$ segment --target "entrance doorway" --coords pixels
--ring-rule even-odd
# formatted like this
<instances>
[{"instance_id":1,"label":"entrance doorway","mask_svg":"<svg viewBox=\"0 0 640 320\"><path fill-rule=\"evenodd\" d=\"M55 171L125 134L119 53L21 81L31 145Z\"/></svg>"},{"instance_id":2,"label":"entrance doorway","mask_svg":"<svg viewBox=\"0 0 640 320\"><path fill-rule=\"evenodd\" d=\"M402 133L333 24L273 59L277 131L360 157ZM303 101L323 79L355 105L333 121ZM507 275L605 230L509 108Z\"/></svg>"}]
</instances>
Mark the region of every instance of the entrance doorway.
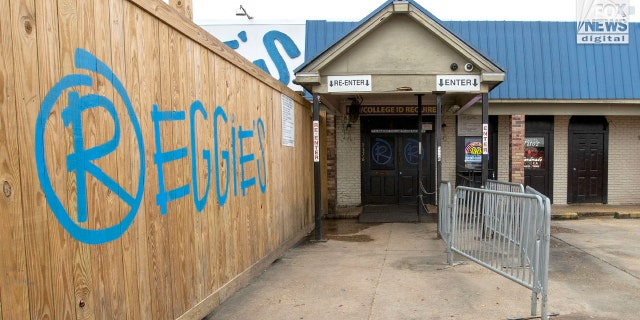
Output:
<instances>
[{"instance_id":1,"label":"entrance doorway","mask_svg":"<svg viewBox=\"0 0 640 320\"><path fill-rule=\"evenodd\" d=\"M433 155L434 149L433 134L429 131L422 133L422 150L420 154L416 117L400 117L376 118L362 118L362 187L363 204L415 204L420 190L418 184L418 166L422 162L421 180L425 190L430 193L435 187L433 179L434 166ZM433 195L428 195L423 200L428 203L434 203Z\"/></svg>"},{"instance_id":2,"label":"entrance doorway","mask_svg":"<svg viewBox=\"0 0 640 320\"><path fill-rule=\"evenodd\" d=\"M548 197L553 202L552 191L553 146L553 129L554 121L553 117L541 116L527 116L525 121L525 144L524 167L524 181L526 186L530 186Z\"/></svg>"},{"instance_id":3,"label":"entrance doorway","mask_svg":"<svg viewBox=\"0 0 640 320\"><path fill-rule=\"evenodd\" d=\"M605 117L575 116L571 118L569 126L569 156L568 203L606 203L607 185L607 165L608 143L608 124Z\"/></svg>"}]
</instances>

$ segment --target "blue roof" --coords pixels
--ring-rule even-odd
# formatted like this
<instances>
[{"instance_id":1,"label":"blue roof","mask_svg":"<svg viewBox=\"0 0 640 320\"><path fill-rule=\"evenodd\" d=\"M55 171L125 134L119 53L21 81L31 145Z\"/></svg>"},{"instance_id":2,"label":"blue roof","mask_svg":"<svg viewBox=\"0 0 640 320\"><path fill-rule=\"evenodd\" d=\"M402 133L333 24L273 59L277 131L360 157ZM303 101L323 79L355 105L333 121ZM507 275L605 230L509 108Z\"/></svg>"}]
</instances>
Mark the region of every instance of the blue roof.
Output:
<instances>
[{"instance_id":1,"label":"blue roof","mask_svg":"<svg viewBox=\"0 0 640 320\"><path fill-rule=\"evenodd\" d=\"M576 22L530 22L508 21L445 21L435 20L479 52L505 70L505 81L490 93L491 99L565 99L569 100L602 99L640 99L640 27L640 23L629 23L629 44L618 45L608 44L593 45L576 43ZM356 28L380 9L359 22L343 22L307 21L305 53L305 65ZM421 10L428 12L412 1Z\"/></svg>"},{"instance_id":2,"label":"blue roof","mask_svg":"<svg viewBox=\"0 0 640 320\"><path fill-rule=\"evenodd\" d=\"M504 69L506 74L505 81L491 92L492 99L564 99L573 100L596 99L640 99L640 23L629 23L629 44L625 45L602 44L596 45L576 44L576 22L453 21L445 23L450 30L489 57Z\"/></svg>"}]
</instances>

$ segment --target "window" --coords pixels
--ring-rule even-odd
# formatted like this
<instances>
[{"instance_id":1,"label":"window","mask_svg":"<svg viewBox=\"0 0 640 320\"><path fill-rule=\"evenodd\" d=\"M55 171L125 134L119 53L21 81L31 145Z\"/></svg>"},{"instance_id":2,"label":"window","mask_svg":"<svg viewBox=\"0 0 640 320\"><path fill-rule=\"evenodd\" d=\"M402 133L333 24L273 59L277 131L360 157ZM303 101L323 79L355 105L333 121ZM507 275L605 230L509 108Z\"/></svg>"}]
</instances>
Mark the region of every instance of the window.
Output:
<instances>
[{"instance_id":1,"label":"window","mask_svg":"<svg viewBox=\"0 0 640 320\"><path fill-rule=\"evenodd\" d=\"M482 169L482 155L483 150L481 137L465 137L464 141L465 145L464 150L464 164L465 168L470 169Z\"/></svg>"},{"instance_id":2,"label":"window","mask_svg":"<svg viewBox=\"0 0 640 320\"><path fill-rule=\"evenodd\" d=\"M544 159L545 149L545 141L544 137L525 137L524 169L544 169L545 167Z\"/></svg>"}]
</instances>

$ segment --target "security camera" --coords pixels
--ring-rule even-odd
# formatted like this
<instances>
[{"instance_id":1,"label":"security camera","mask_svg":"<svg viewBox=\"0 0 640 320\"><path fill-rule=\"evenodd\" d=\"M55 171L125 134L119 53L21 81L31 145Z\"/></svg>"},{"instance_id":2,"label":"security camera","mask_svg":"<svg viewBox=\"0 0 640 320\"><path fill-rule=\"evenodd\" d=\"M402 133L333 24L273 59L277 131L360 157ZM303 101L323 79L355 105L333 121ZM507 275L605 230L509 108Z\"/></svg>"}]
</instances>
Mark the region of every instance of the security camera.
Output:
<instances>
[{"instance_id":1,"label":"security camera","mask_svg":"<svg viewBox=\"0 0 640 320\"><path fill-rule=\"evenodd\" d=\"M453 63L450 65L450 69L453 71L456 71L458 69L458 65L457 63Z\"/></svg>"},{"instance_id":2,"label":"security camera","mask_svg":"<svg viewBox=\"0 0 640 320\"><path fill-rule=\"evenodd\" d=\"M465 71L469 72L473 71L474 67L472 63L466 63L464 66Z\"/></svg>"}]
</instances>

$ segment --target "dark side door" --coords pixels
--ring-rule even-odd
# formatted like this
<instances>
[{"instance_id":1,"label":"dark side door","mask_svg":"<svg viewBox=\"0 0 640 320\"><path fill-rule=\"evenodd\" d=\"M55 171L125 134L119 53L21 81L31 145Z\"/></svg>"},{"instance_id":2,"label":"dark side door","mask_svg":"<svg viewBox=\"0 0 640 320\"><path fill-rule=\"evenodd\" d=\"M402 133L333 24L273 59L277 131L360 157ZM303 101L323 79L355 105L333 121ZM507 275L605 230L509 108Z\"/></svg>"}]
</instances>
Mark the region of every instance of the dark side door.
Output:
<instances>
[{"instance_id":1,"label":"dark side door","mask_svg":"<svg viewBox=\"0 0 640 320\"><path fill-rule=\"evenodd\" d=\"M573 203L606 203L607 182L607 157L608 125L604 117L572 117L569 128L569 161L568 202Z\"/></svg>"},{"instance_id":2,"label":"dark side door","mask_svg":"<svg viewBox=\"0 0 640 320\"><path fill-rule=\"evenodd\" d=\"M539 116L527 116L525 126L524 181L526 186L530 186L548 197L553 201L552 181L553 158L553 129L554 121L553 117Z\"/></svg>"}]
</instances>

